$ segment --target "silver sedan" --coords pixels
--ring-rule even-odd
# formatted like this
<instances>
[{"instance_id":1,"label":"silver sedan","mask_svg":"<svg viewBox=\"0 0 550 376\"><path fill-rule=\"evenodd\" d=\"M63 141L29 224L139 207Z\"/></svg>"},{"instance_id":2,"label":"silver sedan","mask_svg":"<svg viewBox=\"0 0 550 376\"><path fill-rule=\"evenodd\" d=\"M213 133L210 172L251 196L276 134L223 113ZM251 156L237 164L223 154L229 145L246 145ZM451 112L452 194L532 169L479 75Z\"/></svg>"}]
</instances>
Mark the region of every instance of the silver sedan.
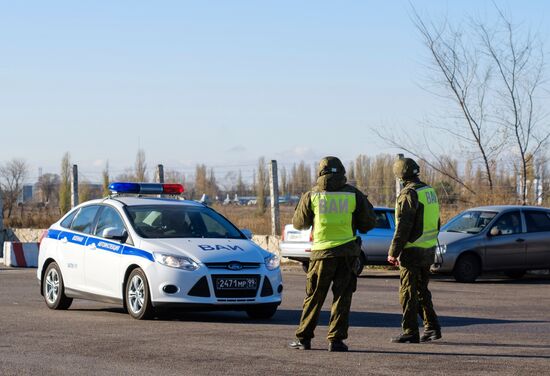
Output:
<instances>
[{"instance_id":1,"label":"silver sedan","mask_svg":"<svg viewBox=\"0 0 550 376\"><path fill-rule=\"evenodd\" d=\"M432 267L432 271L438 273L452 273L458 282L474 282L482 272L503 272L511 278L520 278L529 270L550 268L550 209L541 207L523 206L485 206L470 209L461 213L452 219L441 229L435 263Z\"/></svg>"}]
</instances>

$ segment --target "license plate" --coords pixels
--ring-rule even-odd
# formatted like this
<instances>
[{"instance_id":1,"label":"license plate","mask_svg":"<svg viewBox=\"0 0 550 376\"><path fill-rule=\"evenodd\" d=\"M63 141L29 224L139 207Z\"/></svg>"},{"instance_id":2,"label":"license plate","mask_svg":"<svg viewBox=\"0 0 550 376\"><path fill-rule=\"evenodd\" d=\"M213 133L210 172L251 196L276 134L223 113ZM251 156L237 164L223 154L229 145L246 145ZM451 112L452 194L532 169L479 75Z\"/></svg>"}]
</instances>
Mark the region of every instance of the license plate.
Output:
<instances>
[{"instance_id":1,"label":"license plate","mask_svg":"<svg viewBox=\"0 0 550 376\"><path fill-rule=\"evenodd\" d=\"M257 290L257 279L252 277L231 277L229 278L216 278L216 290Z\"/></svg>"},{"instance_id":2,"label":"license plate","mask_svg":"<svg viewBox=\"0 0 550 376\"><path fill-rule=\"evenodd\" d=\"M298 232L291 232L287 233L287 239L290 240L300 240L302 238L302 234Z\"/></svg>"}]
</instances>

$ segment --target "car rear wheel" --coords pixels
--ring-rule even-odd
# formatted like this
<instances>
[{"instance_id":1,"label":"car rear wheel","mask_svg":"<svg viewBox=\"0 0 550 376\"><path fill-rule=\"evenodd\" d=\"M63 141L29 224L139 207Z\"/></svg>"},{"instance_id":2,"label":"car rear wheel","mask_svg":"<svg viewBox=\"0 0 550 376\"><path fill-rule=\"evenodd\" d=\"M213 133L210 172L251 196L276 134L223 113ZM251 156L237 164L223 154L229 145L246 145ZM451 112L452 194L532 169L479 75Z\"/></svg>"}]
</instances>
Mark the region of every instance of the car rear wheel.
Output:
<instances>
[{"instance_id":1,"label":"car rear wheel","mask_svg":"<svg viewBox=\"0 0 550 376\"><path fill-rule=\"evenodd\" d=\"M303 271L306 273L308 272L309 268L309 262L307 261L305 261L301 263Z\"/></svg>"},{"instance_id":2,"label":"car rear wheel","mask_svg":"<svg viewBox=\"0 0 550 376\"><path fill-rule=\"evenodd\" d=\"M504 274L508 277L512 279L519 279L523 277L526 273L526 271L524 270L515 270L511 271L505 271Z\"/></svg>"},{"instance_id":3,"label":"car rear wheel","mask_svg":"<svg viewBox=\"0 0 550 376\"><path fill-rule=\"evenodd\" d=\"M456 263L454 269L453 273L455 278L458 282L469 283L473 283L477 278L480 274L481 270L481 266L479 261L477 257L471 254L467 254L460 257Z\"/></svg>"},{"instance_id":4,"label":"car rear wheel","mask_svg":"<svg viewBox=\"0 0 550 376\"><path fill-rule=\"evenodd\" d=\"M253 319L268 319L272 317L276 313L278 306L277 304L261 304L263 305L258 305L250 307L251 308L246 309L246 312L249 317Z\"/></svg>"},{"instance_id":5,"label":"car rear wheel","mask_svg":"<svg viewBox=\"0 0 550 376\"><path fill-rule=\"evenodd\" d=\"M128 312L132 317L139 320L143 320L151 318L153 314L153 307L151 301L147 279L142 269L136 268L131 273L128 278L125 289L125 301Z\"/></svg>"},{"instance_id":6,"label":"car rear wheel","mask_svg":"<svg viewBox=\"0 0 550 376\"><path fill-rule=\"evenodd\" d=\"M358 260L356 261L354 266L356 273L357 276L361 275L362 271L363 272L365 265L365 260L363 255L362 255L356 259Z\"/></svg>"},{"instance_id":7,"label":"car rear wheel","mask_svg":"<svg viewBox=\"0 0 550 376\"><path fill-rule=\"evenodd\" d=\"M56 262L51 262L48 266L44 275L43 287L43 295L48 308L56 310L65 310L69 308L72 303L73 299L66 296L64 290L64 285L62 275L59 267Z\"/></svg>"}]
</instances>

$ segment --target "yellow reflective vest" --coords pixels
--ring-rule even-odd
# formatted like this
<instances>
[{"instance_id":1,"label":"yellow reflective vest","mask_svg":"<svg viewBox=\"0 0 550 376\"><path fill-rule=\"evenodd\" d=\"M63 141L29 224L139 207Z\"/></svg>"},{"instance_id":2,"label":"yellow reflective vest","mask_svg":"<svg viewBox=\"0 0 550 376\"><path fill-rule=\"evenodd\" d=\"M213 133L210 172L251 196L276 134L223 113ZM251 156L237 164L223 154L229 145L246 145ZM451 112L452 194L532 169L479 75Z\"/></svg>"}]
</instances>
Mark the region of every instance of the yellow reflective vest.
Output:
<instances>
[{"instance_id":1,"label":"yellow reflective vest","mask_svg":"<svg viewBox=\"0 0 550 376\"><path fill-rule=\"evenodd\" d=\"M349 242L355 240L355 236L352 226L352 216L356 206L356 198L355 193L349 192L314 192L311 196L311 207L314 213L313 230L313 243L312 250L323 250L335 247Z\"/></svg>"},{"instance_id":2,"label":"yellow reflective vest","mask_svg":"<svg viewBox=\"0 0 550 376\"><path fill-rule=\"evenodd\" d=\"M413 242L407 242L404 248L409 248L413 247L420 248L429 248L437 246L437 238L439 230L439 205L437 196L435 190L429 186L426 186L415 189L418 196L419 205L423 205L423 222L422 235Z\"/></svg>"}]
</instances>

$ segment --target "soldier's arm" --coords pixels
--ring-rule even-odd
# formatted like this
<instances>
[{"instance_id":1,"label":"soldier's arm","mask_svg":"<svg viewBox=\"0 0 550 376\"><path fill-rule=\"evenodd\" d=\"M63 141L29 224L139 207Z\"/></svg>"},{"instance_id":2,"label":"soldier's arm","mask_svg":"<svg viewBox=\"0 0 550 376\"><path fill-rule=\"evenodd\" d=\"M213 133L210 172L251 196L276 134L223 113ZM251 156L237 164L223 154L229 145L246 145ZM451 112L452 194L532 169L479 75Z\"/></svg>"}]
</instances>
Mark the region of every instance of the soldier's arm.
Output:
<instances>
[{"instance_id":1,"label":"soldier's arm","mask_svg":"<svg viewBox=\"0 0 550 376\"><path fill-rule=\"evenodd\" d=\"M373 209L373 206L365 195L359 191L356 195L357 199L357 203L353 218L353 222L354 232L358 231L361 233L365 233L375 227L376 223L376 216Z\"/></svg>"},{"instance_id":2,"label":"soldier's arm","mask_svg":"<svg viewBox=\"0 0 550 376\"><path fill-rule=\"evenodd\" d=\"M417 198L414 191L409 191L399 196L397 203L399 215L399 218L388 254L395 258L399 257L410 237L411 232L413 228L416 216Z\"/></svg>"},{"instance_id":3,"label":"soldier's arm","mask_svg":"<svg viewBox=\"0 0 550 376\"><path fill-rule=\"evenodd\" d=\"M314 214L311 208L310 199L310 192L303 194L295 210L292 221L294 228L301 230L305 230L309 228L313 225Z\"/></svg>"}]
</instances>

